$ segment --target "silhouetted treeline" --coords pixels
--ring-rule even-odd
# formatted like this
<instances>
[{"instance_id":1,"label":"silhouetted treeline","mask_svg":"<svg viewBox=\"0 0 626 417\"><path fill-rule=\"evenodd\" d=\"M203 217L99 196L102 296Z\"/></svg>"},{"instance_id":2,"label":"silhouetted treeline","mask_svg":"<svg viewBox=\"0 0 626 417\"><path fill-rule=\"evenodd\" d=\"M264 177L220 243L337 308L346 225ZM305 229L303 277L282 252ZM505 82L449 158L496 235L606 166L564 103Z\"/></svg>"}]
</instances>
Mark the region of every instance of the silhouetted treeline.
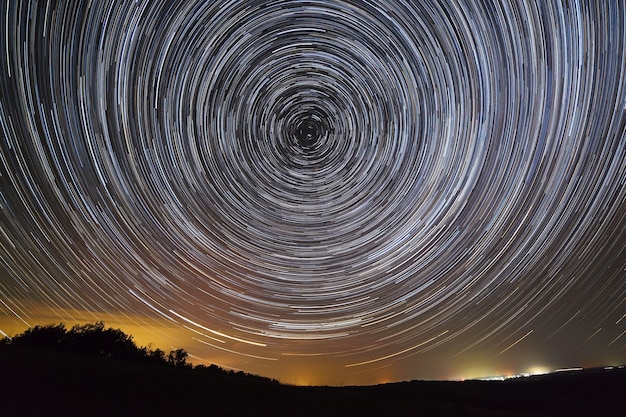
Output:
<instances>
[{"instance_id":1,"label":"silhouetted treeline","mask_svg":"<svg viewBox=\"0 0 626 417\"><path fill-rule=\"evenodd\" d=\"M251 379L262 381L275 383L279 383L279 381L275 379L270 378L248 373L242 371L226 370L214 364L209 365L211 366L199 365L195 366L194 369L197 372L216 375L222 375L231 377Z\"/></svg>"},{"instance_id":2,"label":"silhouetted treeline","mask_svg":"<svg viewBox=\"0 0 626 417\"><path fill-rule=\"evenodd\" d=\"M40 326L35 326L12 338L6 338L2 341L11 345L65 352L98 357L128 360L137 360L181 366L187 365L185 359L188 355L183 350L173 351L166 357L165 352L159 349L153 350L143 347L138 347L134 342L132 336L126 334L119 329L105 328L105 324L101 321L93 324L76 325L68 330L63 323Z\"/></svg>"},{"instance_id":3,"label":"silhouetted treeline","mask_svg":"<svg viewBox=\"0 0 626 417\"><path fill-rule=\"evenodd\" d=\"M271 382L279 382L273 379L242 372L227 371L214 364L209 366L199 365L194 367L187 362L188 354L184 349L178 349L171 351L167 355L163 350L137 346L131 337L119 329L105 328L104 322L100 321L93 324L75 325L69 331L63 323L31 327L23 333L10 338L6 337L0 340L0 344L49 350L112 359L117 359L151 363L161 365L192 369L196 372L218 375L225 375Z\"/></svg>"}]
</instances>

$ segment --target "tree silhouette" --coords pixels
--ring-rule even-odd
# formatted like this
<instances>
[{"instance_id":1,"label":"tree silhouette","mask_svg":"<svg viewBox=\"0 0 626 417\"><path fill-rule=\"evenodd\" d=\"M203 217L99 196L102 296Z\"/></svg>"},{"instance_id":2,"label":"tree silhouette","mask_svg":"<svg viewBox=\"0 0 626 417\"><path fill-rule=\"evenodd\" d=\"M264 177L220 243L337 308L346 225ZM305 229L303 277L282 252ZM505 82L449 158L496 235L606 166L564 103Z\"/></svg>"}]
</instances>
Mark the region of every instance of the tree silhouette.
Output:
<instances>
[{"instance_id":1,"label":"tree silhouette","mask_svg":"<svg viewBox=\"0 0 626 417\"><path fill-rule=\"evenodd\" d=\"M142 357L142 352L134 343L131 336L125 334L119 329L109 328L105 329L104 322L100 321L94 324L77 325L72 328L68 335L71 339L71 344L73 353L87 354L86 355L120 359L133 359Z\"/></svg>"},{"instance_id":2,"label":"tree silhouette","mask_svg":"<svg viewBox=\"0 0 626 417\"><path fill-rule=\"evenodd\" d=\"M11 341L13 345L30 347L50 350L61 351L68 350L67 331L64 324L60 322L60 324L37 326L27 329L23 334L15 336Z\"/></svg>"},{"instance_id":3,"label":"tree silhouette","mask_svg":"<svg viewBox=\"0 0 626 417\"><path fill-rule=\"evenodd\" d=\"M167 360L168 363L176 367L185 367L189 365L186 362L186 358L188 357L188 353L183 349L179 348L169 353Z\"/></svg>"},{"instance_id":4,"label":"tree silhouette","mask_svg":"<svg viewBox=\"0 0 626 417\"><path fill-rule=\"evenodd\" d=\"M165 352L162 350L158 348L154 350L150 350L147 355L149 359L153 362L164 363L166 363Z\"/></svg>"}]
</instances>

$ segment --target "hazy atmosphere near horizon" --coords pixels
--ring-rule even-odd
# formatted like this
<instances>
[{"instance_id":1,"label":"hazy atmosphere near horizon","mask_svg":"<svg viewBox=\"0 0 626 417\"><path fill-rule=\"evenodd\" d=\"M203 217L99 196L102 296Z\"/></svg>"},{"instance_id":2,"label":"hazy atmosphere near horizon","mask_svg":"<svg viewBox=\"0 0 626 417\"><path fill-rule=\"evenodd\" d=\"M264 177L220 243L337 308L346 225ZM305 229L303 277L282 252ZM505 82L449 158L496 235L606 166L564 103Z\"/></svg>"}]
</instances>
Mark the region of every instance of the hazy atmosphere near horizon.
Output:
<instances>
[{"instance_id":1,"label":"hazy atmosphere near horizon","mask_svg":"<svg viewBox=\"0 0 626 417\"><path fill-rule=\"evenodd\" d=\"M191 361L268 376L290 384L367 384L416 379L456 379L574 367L614 365L626 363L626 9L624 1L317 0L251 1L6 1L0 5L0 336L12 336L38 324L103 322L133 335L137 344L169 349L185 348Z\"/></svg>"}]
</instances>

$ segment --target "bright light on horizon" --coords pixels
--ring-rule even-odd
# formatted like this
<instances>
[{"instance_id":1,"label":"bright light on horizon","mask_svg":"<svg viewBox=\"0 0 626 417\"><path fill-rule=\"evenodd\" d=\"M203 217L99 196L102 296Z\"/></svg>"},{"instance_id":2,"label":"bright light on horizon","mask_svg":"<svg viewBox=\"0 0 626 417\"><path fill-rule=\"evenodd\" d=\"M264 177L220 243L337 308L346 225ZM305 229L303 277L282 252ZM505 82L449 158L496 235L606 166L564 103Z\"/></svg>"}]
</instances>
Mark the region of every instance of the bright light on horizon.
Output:
<instances>
[{"instance_id":1,"label":"bright light on horizon","mask_svg":"<svg viewBox=\"0 0 626 417\"><path fill-rule=\"evenodd\" d=\"M536 367L531 367L528 371L529 374L532 375L540 375L547 374L551 372L551 370L545 367L539 366L534 366Z\"/></svg>"}]
</instances>

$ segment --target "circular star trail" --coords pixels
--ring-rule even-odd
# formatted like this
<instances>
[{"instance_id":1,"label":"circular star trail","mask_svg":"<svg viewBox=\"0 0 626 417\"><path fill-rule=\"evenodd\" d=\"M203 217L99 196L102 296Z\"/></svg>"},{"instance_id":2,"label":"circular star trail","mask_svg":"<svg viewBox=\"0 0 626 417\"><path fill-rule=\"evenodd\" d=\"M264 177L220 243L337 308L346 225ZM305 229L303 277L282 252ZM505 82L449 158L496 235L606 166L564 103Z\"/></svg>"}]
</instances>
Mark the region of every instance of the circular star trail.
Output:
<instances>
[{"instance_id":1,"label":"circular star trail","mask_svg":"<svg viewBox=\"0 0 626 417\"><path fill-rule=\"evenodd\" d=\"M5 317L36 325L35 309L45 308L64 318L76 311L154 318L185 333L176 340L198 358L288 379L289 369L319 369L335 382L388 372L396 379L433 375L435 364L472 357L505 362L527 355L552 360L565 345L572 351L562 360L599 362L610 356L623 361L626 326L626 8L622 2L496 1L187 1L171 2L127 1L78 2L10 1L1 5L0 63L1 190L0 195L0 310Z\"/></svg>"}]
</instances>

